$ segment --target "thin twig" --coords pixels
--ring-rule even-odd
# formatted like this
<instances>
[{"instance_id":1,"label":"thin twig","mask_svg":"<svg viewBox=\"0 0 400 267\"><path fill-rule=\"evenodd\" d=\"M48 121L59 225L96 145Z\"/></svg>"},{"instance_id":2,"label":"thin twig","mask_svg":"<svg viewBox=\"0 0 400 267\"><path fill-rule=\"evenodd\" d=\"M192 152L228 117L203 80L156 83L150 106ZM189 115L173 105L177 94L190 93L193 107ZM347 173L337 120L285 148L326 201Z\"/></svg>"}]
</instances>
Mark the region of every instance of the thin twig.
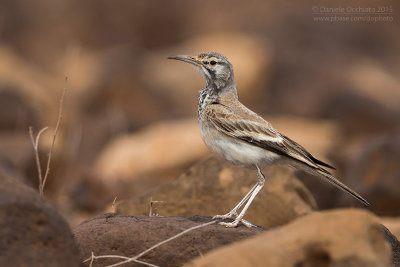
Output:
<instances>
[{"instance_id":1,"label":"thin twig","mask_svg":"<svg viewBox=\"0 0 400 267\"><path fill-rule=\"evenodd\" d=\"M82 262L84 263L90 261L90 263L89 267L92 267L93 261L97 259L115 258L118 259L129 260L130 258L128 257L116 255L107 255L95 256L93 252L90 258L89 258ZM159 267L159 266L149 263L138 260L134 260L134 262L149 266L154 267Z\"/></svg>"},{"instance_id":2,"label":"thin twig","mask_svg":"<svg viewBox=\"0 0 400 267\"><path fill-rule=\"evenodd\" d=\"M152 202L153 204L152 200L152 196L151 195L150 202L149 215L150 218L152 215Z\"/></svg>"},{"instance_id":3,"label":"thin twig","mask_svg":"<svg viewBox=\"0 0 400 267\"><path fill-rule=\"evenodd\" d=\"M111 209L111 213L115 213L114 208L116 201L118 196L116 196L113 201Z\"/></svg>"},{"instance_id":4,"label":"thin twig","mask_svg":"<svg viewBox=\"0 0 400 267\"><path fill-rule=\"evenodd\" d=\"M125 259L130 259L129 257L117 255L107 255L95 256L93 252L92 253L91 257L88 258L83 261L82 263L85 263L92 260L93 259L111 258L115 258L122 259L127 260Z\"/></svg>"},{"instance_id":5,"label":"thin twig","mask_svg":"<svg viewBox=\"0 0 400 267\"><path fill-rule=\"evenodd\" d=\"M94 253L92 250L91 254L90 263L89 267L92 267L94 259L95 259Z\"/></svg>"},{"instance_id":6,"label":"thin twig","mask_svg":"<svg viewBox=\"0 0 400 267\"><path fill-rule=\"evenodd\" d=\"M112 267L119 266L126 263L134 261L151 251L160 246L177 238L193 230L201 228L215 223L216 222L218 221L214 220L200 225L199 225L189 228L169 238L160 242L146 250L133 257L132 257L121 262L106 266L107 267Z\"/></svg>"},{"instance_id":7,"label":"thin twig","mask_svg":"<svg viewBox=\"0 0 400 267\"><path fill-rule=\"evenodd\" d=\"M47 128L49 127L45 127L39 131L35 140L33 133L33 129L30 125L29 129L29 133L33 147L34 150L36 163L38 171L39 181L39 191L41 191L41 185L43 181L43 176L42 176L40 160L38 149L40 137L42 133L49 129Z\"/></svg>"},{"instance_id":8,"label":"thin twig","mask_svg":"<svg viewBox=\"0 0 400 267\"><path fill-rule=\"evenodd\" d=\"M149 217L156 216L158 216L157 212L156 214L153 214L153 208L153 204L158 203L163 203L166 201L153 201L151 196L150 201L150 206L149 213ZM155 211L157 209L155 208L154 208Z\"/></svg>"},{"instance_id":9,"label":"thin twig","mask_svg":"<svg viewBox=\"0 0 400 267\"><path fill-rule=\"evenodd\" d=\"M67 89L68 77L65 77L64 86L61 97L59 101L59 110L58 117L55 129L53 133L53 137L52 142L49 153L48 154L46 170L41 187L40 194L43 195L43 191L49 174L50 172L50 165L52 154L54 147L57 134L60 123L63 117L63 107L64 97Z\"/></svg>"}]
</instances>

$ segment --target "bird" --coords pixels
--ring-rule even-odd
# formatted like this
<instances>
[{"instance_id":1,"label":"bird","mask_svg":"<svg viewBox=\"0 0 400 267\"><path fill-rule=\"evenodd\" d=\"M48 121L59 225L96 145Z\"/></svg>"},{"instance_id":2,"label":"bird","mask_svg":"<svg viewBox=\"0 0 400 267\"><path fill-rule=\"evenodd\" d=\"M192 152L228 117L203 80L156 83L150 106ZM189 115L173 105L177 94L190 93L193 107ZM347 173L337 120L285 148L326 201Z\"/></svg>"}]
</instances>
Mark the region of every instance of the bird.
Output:
<instances>
[{"instance_id":1,"label":"bird","mask_svg":"<svg viewBox=\"0 0 400 267\"><path fill-rule=\"evenodd\" d=\"M287 165L307 172L326 180L362 202L365 206L369 206L369 202L353 190L338 180L327 168L334 169L334 167L316 158L302 146L278 131L267 121L241 103L238 98L236 85L234 79L233 64L223 55L216 52L203 52L196 55L170 55L167 59L179 60L190 64L205 78L206 87L199 91L198 114L198 120L201 137L209 150L233 164L239 166L254 169L257 175L257 182L237 205L229 212L223 215L215 215L212 219L220 219L219 224L232 228L241 223L250 228L256 226L244 219L245 213L258 193L263 188L266 179L261 169L273 165ZM225 222L226 219L231 219L236 216L232 222ZM239 210L244 205L243 210Z\"/></svg>"}]
</instances>

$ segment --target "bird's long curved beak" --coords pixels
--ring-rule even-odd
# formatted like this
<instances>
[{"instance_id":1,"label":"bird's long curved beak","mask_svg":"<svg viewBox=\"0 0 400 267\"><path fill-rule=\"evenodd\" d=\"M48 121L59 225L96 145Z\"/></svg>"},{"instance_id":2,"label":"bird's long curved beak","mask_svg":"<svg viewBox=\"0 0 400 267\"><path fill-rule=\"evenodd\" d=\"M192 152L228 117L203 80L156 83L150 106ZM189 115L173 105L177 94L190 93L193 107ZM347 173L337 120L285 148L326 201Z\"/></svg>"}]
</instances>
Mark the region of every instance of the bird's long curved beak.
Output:
<instances>
[{"instance_id":1,"label":"bird's long curved beak","mask_svg":"<svg viewBox=\"0 0 400 267\"><path fill-rule=\"evenodd\" d=\"M197 56L183 55L172 55L167 57L167 58L170 59L178 60L190 63L195 65L199 65L200 63L200 61Z\"/></svg>"}]
</instances>

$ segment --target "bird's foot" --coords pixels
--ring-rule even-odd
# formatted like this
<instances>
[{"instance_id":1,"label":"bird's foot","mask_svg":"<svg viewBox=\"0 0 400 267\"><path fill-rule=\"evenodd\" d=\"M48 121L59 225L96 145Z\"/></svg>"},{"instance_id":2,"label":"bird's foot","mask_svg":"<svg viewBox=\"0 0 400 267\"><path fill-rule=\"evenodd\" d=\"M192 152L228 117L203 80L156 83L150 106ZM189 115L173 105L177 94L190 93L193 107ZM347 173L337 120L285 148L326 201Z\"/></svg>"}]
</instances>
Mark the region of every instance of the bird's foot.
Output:
<instances>
[{"instance_id":1,"label":"bird's foot","mask_svg":"<svg viewBox=\"0 0 400 267\"><path fill-rule=\"evenodd\" d=\"M234 216L237 216L235 220L232 222L219 222L219 224L227 227L228 228L233 228L237 227L240 222L244 225L249 228L256 227L258 228L259 227L242 218L242 216L238 215L237 211L235 210L233 210L228 213L223 215L216 215L212 217L213 220L218 219L224 220L226 219L230 219Z\"/></svg>"},{"instance_id":2,"label":"bird's foot","mask_svg":"<svg viewBox=\"0 0 400 267\"><path fill-rule=\"evenodd\" d=\"M236 211L233 210L228 213L223 215L216 215L212 217L213 221L215 219L221 219L223 220L233 218L231 217L236 216L238 215Z\"/></svg>"},{"instance_id":3,"label":"bird's foot","mask_svg":"<svg viewBox=\"0 0 400 267\"><path fill-rule=\"evenodd\" d=\"M240 221L243 225L244 225L249 228L256 227L258 228L259 227L251 223L244 219L240 219L236 218L233 222L219 222L219 224L224 226L228 228L236 228Z\"/></svg>"}]
</instances>

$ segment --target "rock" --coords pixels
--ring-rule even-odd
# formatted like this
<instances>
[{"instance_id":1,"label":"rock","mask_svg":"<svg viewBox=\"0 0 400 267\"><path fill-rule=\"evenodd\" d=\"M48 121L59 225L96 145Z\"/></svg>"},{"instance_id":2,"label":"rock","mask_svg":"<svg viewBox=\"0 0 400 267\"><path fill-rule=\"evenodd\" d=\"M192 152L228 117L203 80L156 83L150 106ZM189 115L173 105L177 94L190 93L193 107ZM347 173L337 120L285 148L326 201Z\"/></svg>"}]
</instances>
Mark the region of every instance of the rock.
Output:
<instances>
[{"instance_id":1,"label":"rock","mask_svg":"<svg viewBox=\"0 0 400 267\"><path fill-rule=\"evenodd\" d=\"M385 239L385 234L378 218L368 212L360 210L349 209L321 212L317 212L301 217L287 225L261 234L241 242L213 251L202 258L198 258L185 266L269 266L273 267L300 266L391 266L392 254L390 245Z\"/></svg>"},{"instance_id":2,"label":"rock","mask_svg":"<svg viewBox=\"0 0 400 267\"><path fill-rule=\"evenodd\" d=\"M146 173L158 170L166 170L187 164L193 162L207 153L207 150L200 136L196 119L186 120L166 122L161 122L144 129L137 133L117 137L110 142L103 150L100 154L95 165L95 171L98 175L109 182L113 180L132 180Z\"/></svg>"},{"instance_id":3,"label":"rock","mask_svg":"<svg viewBox=\"0 0 400 267\"><path fill-rule=\"evenodd\" d=\"M12 132L2 131L0 134L0 171L6 171L5 175L9 177L16 178L26 184L36 187L38 182L37 169L34 158L34 151L27 131L23 132ZM39 147L39 155L43 158L47 157Z\"/></svg>"},{"instance_id":4,"label":"rock","mask_svg":"<svg viewBox=\"0 0 400 267\"><path fill-rule=\"evenodd\" d=\"M15 129L20 129L24 127L26 123L30 123L32 125L36 125L38 121L37 115L35 110L31 107L31 103L24 96L20 94L16 88L9 88L6 86L2 86L1 87L2 83L0 83L0 130L5 131L3 130L15 131Z\"/></svg>"},{"instance_id":5,"label":"rock","mask_svg":"<svg viewBox=\"0 0 400 267\"><path fill-rule=\"evenodd\" d=\"M81 169L77 168L67 170L63 175L63 177L68 177L68 179L59 179L54 187L55 191L52 200L59 207L63 214L68 214L68 223L75 226L87 219L93 217L93 214L97 214L105 212L109 212L112 210L111 206L115 197L116 197L115 192L119 192L117 189L107 184L96 176L92 174L90 170L86 169ZM117 194L117 201L121 196L120 194Z\"/></svg>"},{"instance_id":6,"label":"rock","mask_svg":"<svg viewBox=\"0 0 400 267\"><path fill-rule=\"evenodd\" d=\"M400 125L400 109L398 104L400 95L400 90L398 90L400 83L400 79L393 73L387 69L385 65L375 59L369 58L359 57L353 60L354 64L349 65L347 70L341 75L337 75L346 86L339 86L334 95L332 95L320 109L320 116L334 119L342 124L346 138L345 145L350 144L354 141L358 141L360 137L383 134L399 129Z\"/></svg>"},{"instance_id":7,"label":"rock","mask_svg":"<svg viewBox=\"0 0 400 267\"><path fill-rule=\"evenodd\" d=\"M400 266L400 243L398 239L383 225L382 224L382 228L385 234L385 238L387 242L389 242L392 248L392 254L393 252L392 258L393 266L396 267Z\"/></svg>"},{"instance_id":8,"label":"rock","mask_svg":"<svg viewBox=\"0 0 400 267\"><path fill-rule=\"evenodd\" d=\"M370 208L375 214L386 216L398 216L400 209L400 134L396 133L377 138L371 139L364 143L365 147L360 152L357 158L348 163L348 169L343 178L344 182L349 186L353 188L357 188L358 192L372 204ZM349 203L347 198L341 198L338 205L348 205Z\"/></svg>"},{"instance_id":9,"label":"rock","mask_svg":"<svg viewBox=\"0 0 400 267\"><path fill-rule=\"evenodd\" d=\"M1 252L0 257L0 266L81 266L78 249L74 241L73 236L66 222L56 210L36 192L32 189L17 181L0 174L0 248Z\"/></svg>"},{"instance_id":10,"label":"rock","mask_svg":"<svg viewBox=\"0 0 400 267\"><path fill-rule=\"evenodd\" d=\"M202 217L198 216L187 218L175 216L171 217L126 216L109 213L95 217L80 224L74 230L74 234L77 241L82 259L90 258L92 251L96 256L103 255L119 255L128 257L132 257L144 251L152 246L177 234L191 227L198 226L211 220L211 217ZM255 235L264 230L255 228L249 229L243 226L233 229L214 224L191 231L157 248L140 258L140 260L160 266L180 266L194 258L218 247ZM104 266L121 261L113 259L104 259L100 260L95 260L93 266Z\"/></svg>"},{"instance_id":11,"label":"rock","mask_svg":"<svg viewBox=\"0 0 400 267\"><path fill-rule=\"evenodd\" d=\"M389 229L391 233L399 239L400 237L400 217L382 217L382 224Z\"/></svg>"},{"instance_id":12,"label":"rock","mask_svg":"<svg viewBox=\"0 0 400 267\"><path fill-rule=\"evenodd\" d=\"M17 169L15 167L14 163L12 162L7 158L0 152L0 176L6 176L23 183L30 185L30 183L28 182L26 177Z\"/></svg>"},{"instance_id":13,"label":"rock","mask_svg":"<svg viewBox=\"0 0 400 267\"><path fill-rule=\"evenodd\" d=\"M15 125L16 122L23 125L16 125L26 127L26 124L33 125L39 122L48 121L48 119L53 119L53 112L48 112L58 109L58 103L56 95L54 90L49 90L49 88L54 88L60 84L58 78L53 77L44 72L25 57L15 51L14 46L2 44L0 47L0 58L2 58L0 65L0 78L1 96L0 105L7 111L1 110L2 118L0 124L11 126L9 124ZM8 119L4 118L8 115Z\"/></svg>"},{"instance_id":14,"label":"rock","mask_svg":"<svg viewBox=\"0 0 400 267\"><path fill-rule=\"evenodd\" d=\"M338 123L330 120L314 120L293 116L265 116L266 119L272 123L277 130L303 146L312 154L319 159L334 166L339 170L341 166L336 166L336 162L331 159L331 152L340 142L343 137L342 129ZM340 194L345 194L345 193L328 183L308 173L301 171L296 171L296 177L300 179L313 195L318 205L319 209L325 209L334 206ZM333 173L337 176L337 171Z\"/></svg>"},{"instance_id":15,"label":"rock","mask_svg":"<svg viewBox=\"0 0 400 267\"><path fill-rule=\"evenodd\" d=\"M400 99L400 90L398 90L400 83L399 77L387 70L385 65L378 61L371 58L361 58L354 64L349 65L350 69L346 74L346 78L352 85L354 91L375 102L379 103L382 107L386 107L392 110L392 111L399 110L398 100ZM376 88L380 88L380 90L376 90Z\"/></svg>"},{"instance_id":16,"label":"rock","mask_svg":"<svg viewBox=\"0 0 400 267\"><path fill-rule=\"evenodd\" d=\"M370 138L373 135L382 135L400 128L399 122L400 110L390 110L387 106L383 106L378 103L349 90L348 92L343 92L331 97L324 106L320 108L320 117L332 119L341 124L346 137L345 144L351 144L352 141L358 141L359 138L364 137Z\"/></svg>"},{"instance_id":17,"label":"rock","mask_svg":"<svg viewBox=\"0 0 400 267\"><path fill-rule=\"evenodd\" d=\"M227 213L239 202L256 182L256 171L231 165L224 160L215 157L211 157L195 165L169 184L164 185L153 191L119 205L117 210L118 214L129 214L134 215L149 214L150 203L152 199L152 212L164 216L178 215L191 216L195 214L210 216ZM266 227L281 225L285 224L297 217L307 214L317 209L315 202L308 190L295 177L292 170L284 167L270 167L263 171L267 179L265 186L256 197L246 214L245 218L254 224Z\"/></svg>"}]
</instances>

